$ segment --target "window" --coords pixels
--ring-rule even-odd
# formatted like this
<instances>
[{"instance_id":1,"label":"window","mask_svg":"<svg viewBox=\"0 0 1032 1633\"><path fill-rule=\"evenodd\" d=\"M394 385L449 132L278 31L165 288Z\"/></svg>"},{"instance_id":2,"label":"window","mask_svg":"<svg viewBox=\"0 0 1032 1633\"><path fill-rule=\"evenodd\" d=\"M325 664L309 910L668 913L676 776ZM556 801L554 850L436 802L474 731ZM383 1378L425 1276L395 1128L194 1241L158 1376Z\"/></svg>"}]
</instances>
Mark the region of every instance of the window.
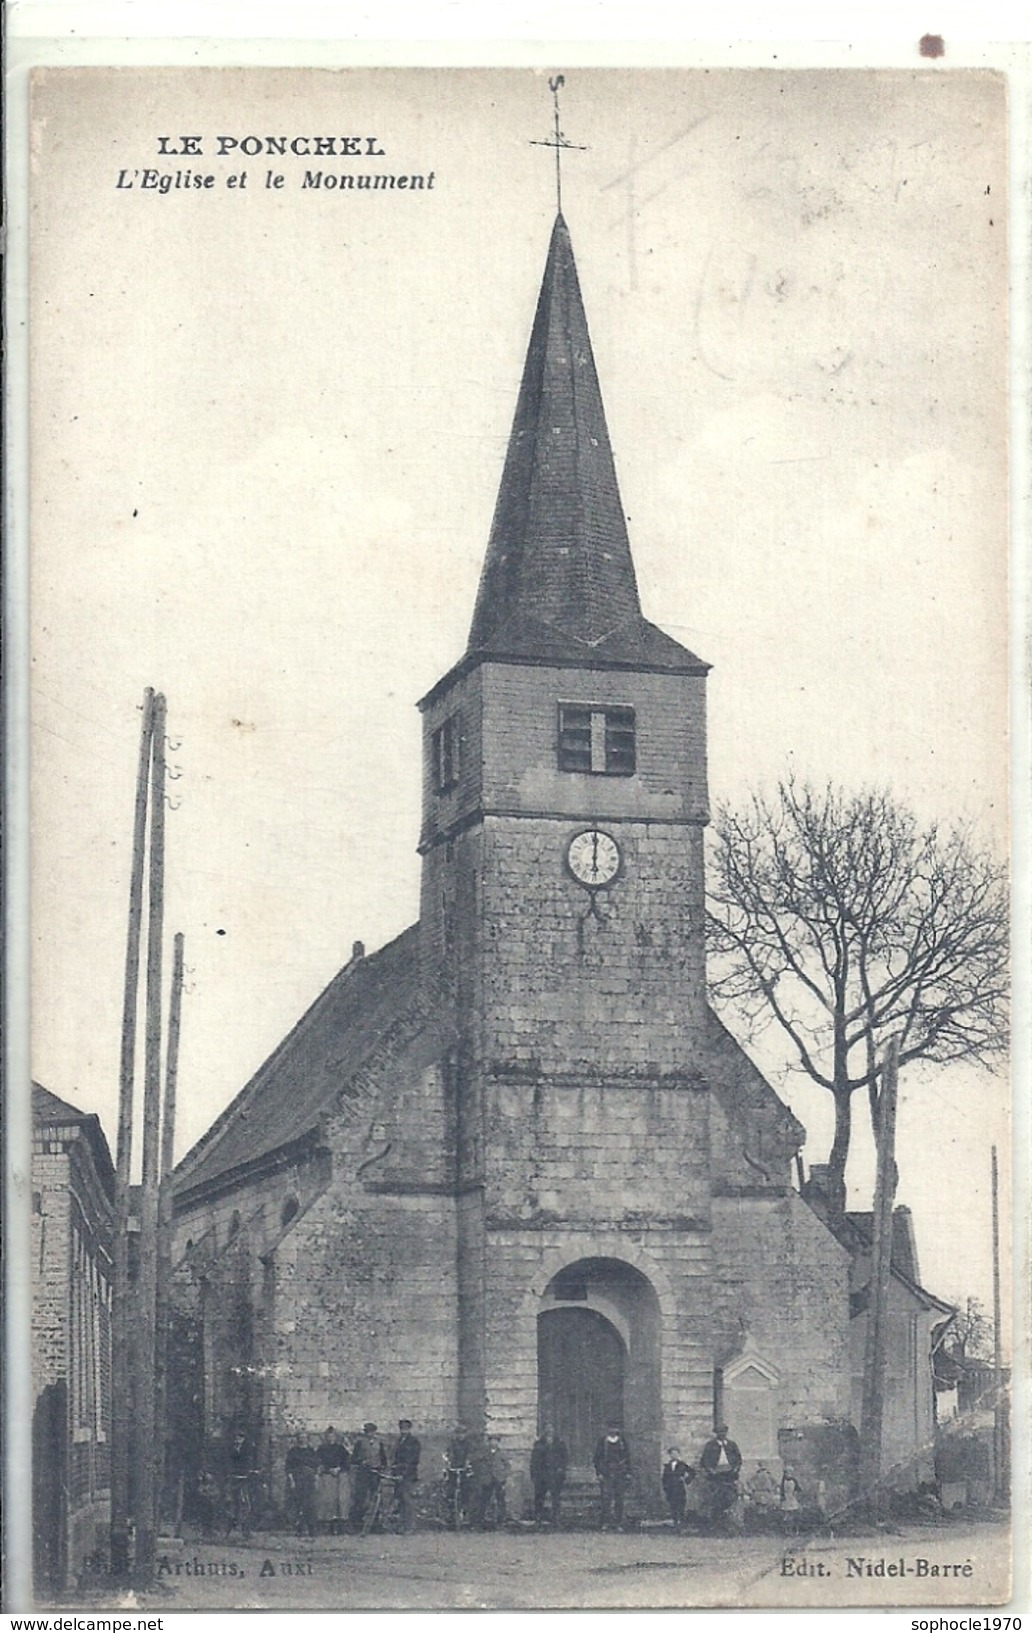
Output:
<instances>
[{"instance_id":1,"label":"window","mask_svg":"<svg viewBox=\"0 0 1032 1633\"><path fill-rule=\"evenodd\" d=\"M459 762L459 744L458 717L454 715L447 718L434 732L432 738L432 767L436 793L444 793L458 784Z\"/></svg>"},{"instance_id":2,"label":"window","mask_svg":"<svg viewBox=\"0 0 1032 1633\"><path fill-rule=\"evenodd\" d=\"M636 767L635 732L635 715L633 707L561 703L559 707L559 769L565 771L621 776L633 775Z\"/></svg>"}]
</instances>

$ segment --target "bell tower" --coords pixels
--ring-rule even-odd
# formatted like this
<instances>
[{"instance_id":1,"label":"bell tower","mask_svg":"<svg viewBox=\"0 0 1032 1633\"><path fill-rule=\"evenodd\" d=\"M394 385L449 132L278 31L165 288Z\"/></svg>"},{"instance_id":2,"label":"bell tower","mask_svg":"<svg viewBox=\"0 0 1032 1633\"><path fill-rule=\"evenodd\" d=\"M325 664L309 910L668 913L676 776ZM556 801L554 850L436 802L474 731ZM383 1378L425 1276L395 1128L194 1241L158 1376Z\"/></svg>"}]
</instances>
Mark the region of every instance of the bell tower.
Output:
<instances>
[{"instance_id":1,"label":"bell tower","mask_svg":"<svg viewBox=\"0 0 1032 1633\"><path fill-rule=\"evenodd\" d=\"M714 1387L705 1280L711 1268L710 1092L701 1064L705 1001L703 835L707 819L705 663L644 618L569 232L561 213L554 224L466 653L421 703L424 719L421 940L435 990L452 994L457 1042L454 1064L460 1415L526 1447L545 1415L558 1419L582 1463L602 1401L621 1402L627 1428L657 1467L663 1412L705 1425ZM679 1290L664 1319L658 1287L673 1272ZM669 1355L659 1354L663 1320L678 1339ZM566 1309L565 1288L585 1308Z\"/></svg>"},{"instance_id":2,"label":"bell tower","mask_svg":"<svg viewBox=\"0 0 1032 1633\"><path fill-rule=\"evenodd\" d=\"M654 1077L685 1069L704 1002L702 830L707 820L704 663L643 617L569 232L560 214L554 226L466 654L424 700L423 925L428 944L458 987L461 1002L478 1004L475 1026L483 1066L520 1071L531 1061L552 1074L582 1068Z\"/></svg>"}]
</instances>

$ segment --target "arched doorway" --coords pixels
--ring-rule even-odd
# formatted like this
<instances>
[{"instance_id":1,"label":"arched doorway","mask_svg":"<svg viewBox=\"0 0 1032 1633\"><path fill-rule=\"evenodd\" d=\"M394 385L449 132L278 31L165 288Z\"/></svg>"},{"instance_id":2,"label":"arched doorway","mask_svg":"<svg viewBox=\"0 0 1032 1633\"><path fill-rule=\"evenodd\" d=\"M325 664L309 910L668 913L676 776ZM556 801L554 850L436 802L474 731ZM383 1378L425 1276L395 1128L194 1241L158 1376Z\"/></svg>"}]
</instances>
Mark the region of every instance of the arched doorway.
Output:
<instances>
[{"instance_id":1,"label":"arched doorway","mask_svg":"<svg viewBox=\"0 0 1032 1633\"><path fill-rule=\"evenodd\" d=\"M553 1276L539 1302L537 1325L538 1385L538 1427L550 1421L569 1449L571 1479L593 1480L594 1447L610 1421L620 1424L627 1436L631 1452L632 1482L644 1506L651 1500L661 1459L661 1381L659 1301L646 1275L624 1260L598 1257L573 1261Z\"/></svg>"},{"instance_id":2,"label":"arched doorway","mask_svg":"<svg viewBox=\"0 0 1032 1633\"><path fill-rule=\"evenodd\" d=\"M623 1340L613 1324L596 1310L568 1305L542 1311L538 1321L538 1404L541 1423L551 1422L568 1449L574 1467L591 1467L596 1441L611 1421L623 1425L626 1351Z\"/></svg>"}]
</instances>

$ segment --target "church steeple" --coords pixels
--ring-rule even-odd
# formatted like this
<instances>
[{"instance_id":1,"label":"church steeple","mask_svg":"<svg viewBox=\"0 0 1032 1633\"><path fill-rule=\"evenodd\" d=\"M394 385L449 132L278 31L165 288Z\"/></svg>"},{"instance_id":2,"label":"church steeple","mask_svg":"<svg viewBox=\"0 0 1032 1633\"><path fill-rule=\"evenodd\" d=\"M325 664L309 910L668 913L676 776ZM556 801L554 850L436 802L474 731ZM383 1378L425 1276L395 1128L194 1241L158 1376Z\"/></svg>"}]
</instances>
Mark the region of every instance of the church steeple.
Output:
<instances>
[{"instance_id":1,"label":"church steeple","mask_svg":"<svg viewBox=\"0 0 1032 1633\"><path fill-rule=\"evenodd\" d=\"M597 373L568 228L560 213L554 224L468 644L468 655L550 659L561 657L655 664L664 668L694 668L700 662L643 618Z\"/></svg>"},{"instance_id":2,"label":"church steeple","mask_svg":"<svg viewBox=\"0 0 1032 1633\"><path fill-rule=\"evenodd\" d=\"M621 625L641 617L637 586L593 355L568 229L562 215L556 216L470 636L470 649L489 646L510 622L529 618L551 624L591 646Z\"/></svg>"}]
</instances>

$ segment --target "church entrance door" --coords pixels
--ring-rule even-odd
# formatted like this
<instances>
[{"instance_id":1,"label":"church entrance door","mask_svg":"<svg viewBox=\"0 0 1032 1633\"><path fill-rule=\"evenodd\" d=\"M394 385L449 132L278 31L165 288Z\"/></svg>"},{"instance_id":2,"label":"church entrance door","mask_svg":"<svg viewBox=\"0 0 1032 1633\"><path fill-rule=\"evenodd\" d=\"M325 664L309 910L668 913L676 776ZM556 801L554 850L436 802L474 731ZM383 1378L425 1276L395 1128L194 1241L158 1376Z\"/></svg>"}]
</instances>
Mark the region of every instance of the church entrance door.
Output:
<instances>
[{"instance_id":1,"label":"church entrance door","mask_svg":"<svg viewBox=\"0 0 1032 1633\"><path fill-rule=\"evenodd\" d=\"M538 1320L538 1400L540 1425L551 1422L568 1449L571 1471L586 1472L592 1469L595 1444L609 1422L624 1425L625 1346L616 1329L599 1311L566 1307L544 1311Z\"/></svg>"}]
</instances>

